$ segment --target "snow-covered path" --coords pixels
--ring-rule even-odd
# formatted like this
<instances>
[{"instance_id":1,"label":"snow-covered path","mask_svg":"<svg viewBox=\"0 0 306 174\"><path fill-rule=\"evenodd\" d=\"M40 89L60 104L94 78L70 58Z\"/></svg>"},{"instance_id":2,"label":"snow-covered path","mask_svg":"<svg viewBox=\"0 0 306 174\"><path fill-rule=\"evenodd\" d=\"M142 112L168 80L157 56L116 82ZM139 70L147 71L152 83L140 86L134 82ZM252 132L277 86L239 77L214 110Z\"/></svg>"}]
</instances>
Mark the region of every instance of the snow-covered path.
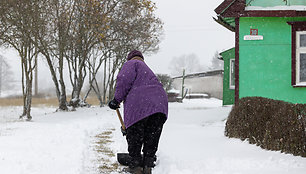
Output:
<instances>
[{"instance_id":1,"label":"snow-covered path","mask_svg":"<svg viewBox=\"0 0 306 174\"><path fill-rule=\"evenodd\" d=\"M18 107L0 108L0 174L96 174L100 172L99 168L101 161L99 162L100 155L95 150L96 135L104 131L113 130L111 137L112 142L108 145L114 153L119 152L126 152L126 143L119 130L120 126L115 112L106 108L85 108L79 109L75 112L63 112L53 113L54 108L33 108L33 122L25 122L15 121L22 109ZM182 103L170 103L169 118L164 127L159 148L157 166L152 173L159 174L252 174L287 174L301 174L306 172L306 158L298 157L278 152L267 151L236 139L229 139L223 136L225 120L231 108L221 106L221 101L214 99L204 99L200 100L186 100ZM108 163L116 163L116 157L109 157ZM119 172L114 170L113 174Z\"/></svg>"},{"instance_id":2,"label":"snow-covered path","mask_svg":"<svg viewBox=\"0 0 306 174\"><path fill-rule=\"evenodd\" d=\"M188 174L275 174L301 174L306 172L306 158L298 157L278 152L268 151L264 150L259 147L237 139L230 139L224 136L225 120L232 107L220 107L222 101L212 100L187 100L182 104L175 104L171 105L170 116L168 122L165 126L160 146L159 157L160 155L161 165L156 167L155 173Z\"/></svg>"},{"instance_id":3,"label":"snow-covered path","mask_svg":"<svg viewBox=\"0 0 306 174\"><path fill-rule=\"evenodd\" d=\"M93 108L80 109L76 112L67 112L51 113L56 109L52 108L36 108L33 114L34 118L34 122L17 122L1 123L0 135L0 173L5 174L56 174L70 174L87 173L87 169L90 165L91 152L93 151L91 147L93 137L103 131L108 129L113 128L112 121L108 120L111 116L111 114L105 115L102 113L107 109ZM45 115L38 113L46 111L49 113Z\"/></svg>"}]
</instances>

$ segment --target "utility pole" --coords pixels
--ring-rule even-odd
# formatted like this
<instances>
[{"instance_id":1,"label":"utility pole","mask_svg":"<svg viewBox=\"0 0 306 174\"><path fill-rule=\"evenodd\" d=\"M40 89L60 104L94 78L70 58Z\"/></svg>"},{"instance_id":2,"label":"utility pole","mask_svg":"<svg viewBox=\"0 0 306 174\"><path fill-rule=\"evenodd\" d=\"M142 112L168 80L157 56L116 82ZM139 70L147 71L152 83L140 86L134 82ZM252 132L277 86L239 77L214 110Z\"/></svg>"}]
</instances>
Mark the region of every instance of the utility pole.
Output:
<instances>
[{"instance_id":1,"label":"utility pole","mask_svg":"<svg viewBox=\"0 0 306 174\"><path fill-rule=\"evenodd\" d=\"M182 83L181 99L182 98L183 100L184 94L184 87L185 73L185 69L183 69Z\"/></svg>"}]
</instances>

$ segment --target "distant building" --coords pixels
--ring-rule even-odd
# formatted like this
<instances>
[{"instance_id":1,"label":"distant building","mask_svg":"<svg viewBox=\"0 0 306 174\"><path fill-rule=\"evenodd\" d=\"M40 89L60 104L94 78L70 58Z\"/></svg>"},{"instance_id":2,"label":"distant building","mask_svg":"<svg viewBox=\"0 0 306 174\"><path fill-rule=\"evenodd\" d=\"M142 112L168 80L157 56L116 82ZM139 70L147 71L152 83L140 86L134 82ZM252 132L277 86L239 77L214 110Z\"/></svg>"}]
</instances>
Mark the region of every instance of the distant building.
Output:
<instances>
[{"instance_id":1,"label":"distant building","mask_svg":"<svg viewBox=\"0 0 306 174\"><path fill-rule=\"evenodd\" d=\"M223 95L222 93L223 87L223 70L216 70L214 71L205 72L199 73L189 74L185 75L184 86L184 88L188 90L188 94L197 94L201 95L202 94L207 94L211 97L222 99ZM173 86L176 90L180 90L181 92L182 86L182 82L183 76L173 77Z\"/></svg>"},{"instance_id":2,"label":"distant building","mask_svg":"<svg viewBox=\"0 0 306 174\"><path fill-rule=\"evenodd\" d=\"M306 0L275 0L271 1L263 0L225 0L214 10L217 14L217 22L231 31L235 32L235 84L235 102L244 97L258 96L278 100L294 103L306 103ZM225 71L226 75L230 71Z\"/></svg>"},{"instance_id":3,"label":"distant building","mask_svg":"<svg viewBox=\"0 0 306 174\"><path fill-rule=\"evenodd\" d=\"M235 48L231 48L231 49L224 51L220 53L220 59L224 61L224 67L223 86L223 105L230 105L234 104L235 96Z\"/></svg>"}]
</instances>

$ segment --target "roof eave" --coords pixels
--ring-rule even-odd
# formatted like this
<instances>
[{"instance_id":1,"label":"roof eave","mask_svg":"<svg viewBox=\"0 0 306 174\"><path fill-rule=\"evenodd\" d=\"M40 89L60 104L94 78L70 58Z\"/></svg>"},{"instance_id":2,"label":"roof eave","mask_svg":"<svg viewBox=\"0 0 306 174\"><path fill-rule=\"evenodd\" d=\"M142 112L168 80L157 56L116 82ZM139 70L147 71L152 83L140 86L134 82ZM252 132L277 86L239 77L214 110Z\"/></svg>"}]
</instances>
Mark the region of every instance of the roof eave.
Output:
<instances>
[{"instance_id":1,"label":"roof eave","mask_svg":"<svg viewBox=\"0 0 306 174\"><path fill-rule=\"evenodd\" d=\"M214 20L221 25L233 32L235 32L235 27L232 26L224 20L223 19L223 18L219 16L218 18L213 17Z\"/></svg>"},{"instance_id":2,"label":"roof eave","mask_svg":"<svg viewBox=\"0 0 306 174\"><path fill-rule=\"evenodd\" d=\"M220 15L226 11L236 0L224 0L214 11L219 15Z\"/></svg>"}]
</instances>

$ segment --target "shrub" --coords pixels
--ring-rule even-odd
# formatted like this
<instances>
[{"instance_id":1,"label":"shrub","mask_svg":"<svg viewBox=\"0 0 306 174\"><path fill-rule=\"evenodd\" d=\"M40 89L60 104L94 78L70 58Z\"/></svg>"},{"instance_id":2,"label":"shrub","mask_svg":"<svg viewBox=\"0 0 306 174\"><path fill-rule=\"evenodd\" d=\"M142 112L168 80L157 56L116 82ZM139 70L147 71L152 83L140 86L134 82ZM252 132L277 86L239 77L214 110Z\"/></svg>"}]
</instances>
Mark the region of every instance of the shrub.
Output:
<instances>
[{"instance_id":1,"label":"shrub","mask_svg":"<svg viewBox=\"0 0 306 174\"><path fill-rule=\"evenodd\" d=\"M165 74L157 74L157 77L160 82L160 84L161 82L166 92L168 92L172 87L173 80L169 75Z\"/></svg>"},{"instance_id":2,"label":"shrub","mask_svg":"<svg viewBox=\"0 0 306 174\"><path fill-rule=\"evenodd\" d=\"M247 97L239 100L239 104L234 106L231 111L227 120L225 130L225 135L229 137L239 138L243 140L247 139L251 144L255 144L263 148L270 150L279 150L283 152L289 153L306 157L306 104L293 104L281 101L258 97Z\"/></svg>"}]
</instances>

